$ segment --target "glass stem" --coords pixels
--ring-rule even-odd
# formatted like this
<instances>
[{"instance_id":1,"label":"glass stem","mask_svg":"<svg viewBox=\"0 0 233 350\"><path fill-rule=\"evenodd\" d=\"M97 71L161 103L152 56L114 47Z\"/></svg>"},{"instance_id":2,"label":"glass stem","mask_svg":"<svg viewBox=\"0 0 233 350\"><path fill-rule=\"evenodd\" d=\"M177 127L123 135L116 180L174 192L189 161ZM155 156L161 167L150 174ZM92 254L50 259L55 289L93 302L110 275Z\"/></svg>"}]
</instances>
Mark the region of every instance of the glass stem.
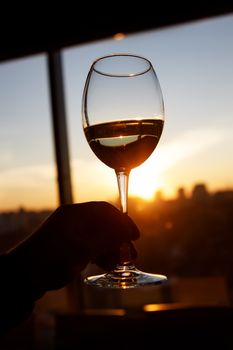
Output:
<instances>
[{"instance_id":1,"label":"glass stem","mask_svg":"<svg viewBox=\"0 0 233 350\"><path fill-rule=\"evenodd\" d=\"M119 192L120 200L120 208L122 212L123 213L127 214L128 212L128 186L129 172L123 171L116 171L117 180Z\"/></svg>"},{"instance_id":2,"label":"glass stem","mask_svg":"<svg viewBox=\"0 0 233 350\"><path fill-rule=\"evenodd\" d=\"M128 212L128 188L129 172L127 171L116 171L117 180L119 192L120 202L120 209L126 216ZM118 265L117 268L120 269L127 265L132 265L131 258L130 243L124 242L126 243L123 243L120 249L120 260Z\"/></svg>"}]
</instances>

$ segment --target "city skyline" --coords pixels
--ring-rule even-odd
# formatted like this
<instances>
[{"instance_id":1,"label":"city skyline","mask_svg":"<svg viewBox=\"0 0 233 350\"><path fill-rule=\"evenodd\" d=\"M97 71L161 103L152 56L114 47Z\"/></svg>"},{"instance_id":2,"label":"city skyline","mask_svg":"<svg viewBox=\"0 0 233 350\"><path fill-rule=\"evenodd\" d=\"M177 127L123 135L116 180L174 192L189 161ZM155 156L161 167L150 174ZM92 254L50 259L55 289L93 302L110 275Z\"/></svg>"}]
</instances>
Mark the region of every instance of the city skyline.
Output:
<instances>
[{"instance_id":1,"label":"city skyline","mask_svg":"<svg viewBox=\"0 0 233 350\"><path fill-rule=\"evenodd\" d=\"M145 205L152 205L158 203L165 202L170 203L175 202L182 198L188 201L192 200L199 195L205 194L204 195L209 197L220 196L228 198L231 197L233 200L233 188L222 188L211 190L206 183L201 182L197 182L187 190L184 186L177 187L173 197L167 197L164 192L162 188L160 188L154 192L154 196L149 199L139 195L129 194L128 198L130 203L132 201L141 202L141 208ZM9 209L3 210L0 209L0 215L16 214L17 215L26 215L31 213L32 215L40 213L44 216L48 215L53 212L54 208L47 206L39 208L28 207L21 205L21 206ZM119 206L119 198L117 193L115 197L111 197L108 201L115 206ZM17 222L14 223L17 225ZM128 208L131 209L131 207Z\"/></svg>"}]
</instances>

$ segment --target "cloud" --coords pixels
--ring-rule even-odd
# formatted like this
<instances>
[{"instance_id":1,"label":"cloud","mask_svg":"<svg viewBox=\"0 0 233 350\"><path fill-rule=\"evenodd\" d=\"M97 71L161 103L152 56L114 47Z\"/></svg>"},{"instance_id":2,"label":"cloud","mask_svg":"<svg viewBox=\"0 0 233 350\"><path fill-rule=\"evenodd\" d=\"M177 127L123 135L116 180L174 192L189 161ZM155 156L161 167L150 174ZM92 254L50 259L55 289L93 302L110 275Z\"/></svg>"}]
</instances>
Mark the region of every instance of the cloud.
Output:
<instances>
[{"instance_id":1,"label":"cloud","mask_svg":"<svg viewBox=\"0 0 233 350\"><path fill-rule=\"evenodd\" d=\"M217 144L231 135L229 130L222 129L224 130L208 128L204 128L202 129L198 129L187 131L168 143L161 146L158 152L155 150L152 156L149 158L148 163L155 163L155 168L157 163L159 164L160 171L164 171L180 161L190 157L200 152L202 152Z\"/></svg>"}]
</instances>

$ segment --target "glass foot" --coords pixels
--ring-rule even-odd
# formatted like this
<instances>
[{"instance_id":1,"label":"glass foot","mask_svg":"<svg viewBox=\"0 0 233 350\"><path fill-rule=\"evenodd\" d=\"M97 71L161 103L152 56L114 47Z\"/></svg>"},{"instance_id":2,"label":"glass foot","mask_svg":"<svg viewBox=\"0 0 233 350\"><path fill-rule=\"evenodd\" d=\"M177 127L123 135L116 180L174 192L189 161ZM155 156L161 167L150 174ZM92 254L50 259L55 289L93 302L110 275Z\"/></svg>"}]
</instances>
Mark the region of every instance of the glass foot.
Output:
<instances>
[{"instance_id":1,"label":"glass foot","mask_svg":"<svg viewBox=\"0 0 233 350\"><path fill-rule=\"evenodd\" d=\"M85 278L84 282L89 285L96 287L109 288L117 288L121 289L136 288L144 286L149 286L161 284L167 281L167 277L163 275L157 274L146 273L136 269L134 265L130 264L124 265L118 265L112 272L94 276L92 276Z\"/></svg>"}]
</instances>

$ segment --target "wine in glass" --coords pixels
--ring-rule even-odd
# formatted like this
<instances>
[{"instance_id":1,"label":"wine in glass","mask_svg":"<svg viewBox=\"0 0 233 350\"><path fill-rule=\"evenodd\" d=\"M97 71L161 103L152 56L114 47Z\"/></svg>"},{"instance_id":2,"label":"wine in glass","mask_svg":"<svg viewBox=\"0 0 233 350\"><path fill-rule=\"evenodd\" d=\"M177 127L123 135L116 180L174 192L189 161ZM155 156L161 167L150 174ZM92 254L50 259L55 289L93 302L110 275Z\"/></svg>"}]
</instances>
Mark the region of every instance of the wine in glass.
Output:
<instances>
[{"instance_id":1,"label":"wine in glass","mask_svg":"<svg viewBox=\"0 0 233 350\"><path fill-rule=\"evenodd\" d=\"M87 141L95 155L104 163L115 170L118 185L121 211L127 215L128 183L130 171L141 164L152 154L160 139L164 123L164 109L163 98L158 78L150 61L143 57L131 54L114 54L98 58L92 64L88 73L83 93L82 104L82 118L84 131ZM109 288L119 288L124 289L159 284L167 280L166 276L159 274L144 273L136 268L130 257L130 249L124 244L119 262L113 271L95 276L90 276L85 279L86 283L93 286Z\"/></svg>"}]
</instances>

